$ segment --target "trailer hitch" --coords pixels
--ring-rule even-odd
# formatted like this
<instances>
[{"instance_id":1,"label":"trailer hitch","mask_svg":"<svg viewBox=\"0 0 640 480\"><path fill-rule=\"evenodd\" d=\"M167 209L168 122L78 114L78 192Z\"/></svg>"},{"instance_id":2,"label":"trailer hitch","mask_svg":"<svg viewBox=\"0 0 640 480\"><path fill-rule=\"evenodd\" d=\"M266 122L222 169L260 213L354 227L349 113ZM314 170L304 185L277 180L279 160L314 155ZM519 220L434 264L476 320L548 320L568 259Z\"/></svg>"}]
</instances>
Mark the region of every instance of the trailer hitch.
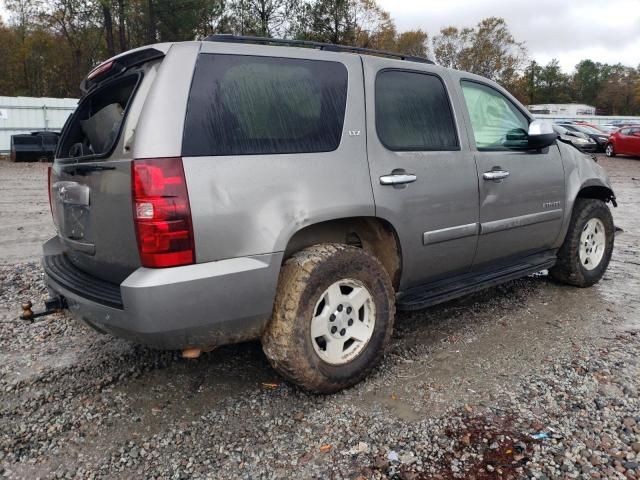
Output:
<instances>
[{"instance_id":1,"label":"trailer hitch","mask_svg":"<svg viewBox=\"0 0 640 480\"><path fill-rule=\"evenodd\" d=\"M65 298L61 296L58 296L45 300L44 310L36 312L32 311L33 304L30 300L22 305L22 313L19 319L32 322L37 318L53 314L59 312L67 307L67 303Z\"/></svg>"}]
</instances>

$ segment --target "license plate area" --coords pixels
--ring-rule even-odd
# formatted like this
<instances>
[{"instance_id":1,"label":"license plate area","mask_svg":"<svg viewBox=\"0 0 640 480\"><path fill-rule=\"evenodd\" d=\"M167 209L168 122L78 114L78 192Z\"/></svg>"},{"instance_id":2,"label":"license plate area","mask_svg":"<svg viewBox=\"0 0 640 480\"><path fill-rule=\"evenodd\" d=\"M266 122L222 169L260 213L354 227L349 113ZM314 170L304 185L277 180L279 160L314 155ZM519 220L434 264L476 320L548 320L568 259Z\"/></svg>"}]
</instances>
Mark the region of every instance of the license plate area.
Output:
<instances>
[{"instance_id":1,"label":"license plate area","mask_svg":"<svg viewBox=\"0 0 640 480\"><path fill-rule=\"evenodd\" d=\"M56 221L56 226L61 237L75 241L90 244L92 237L90 215L91 211L90 200L90 188L77 182L65 181L59 181L52 185L53 209L53 215Z\"/></svg>"}]
</instances>

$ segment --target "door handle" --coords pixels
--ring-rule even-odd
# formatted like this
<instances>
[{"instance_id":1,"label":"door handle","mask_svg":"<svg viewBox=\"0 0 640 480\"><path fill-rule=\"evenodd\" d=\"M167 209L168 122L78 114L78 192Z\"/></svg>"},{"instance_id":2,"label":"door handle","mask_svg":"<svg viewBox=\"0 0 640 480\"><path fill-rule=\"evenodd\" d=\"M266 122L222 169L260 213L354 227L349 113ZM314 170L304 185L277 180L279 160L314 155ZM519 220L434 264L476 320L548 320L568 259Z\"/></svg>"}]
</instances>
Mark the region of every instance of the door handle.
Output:
<instances>
[{"instance_id":1,"label":"door handle","mask_svg":"<svg viewBox=\"0 0 640 480\"><path fill-rule=\"evenodd\" d=\"M483 173L483 179L485 180L494 181L504 179L510 176L510 172L502 170L492 170L487 172Z\"/></svg>"},{"instance_id":2,"label":"door handle","mask_svg":"<svg viewBox=\"0 0 640 480\"><path fill-rule=\"evenodd\" d=\"M415 174L401 173L385 175L380 177L380 185L401 185L415 182L417 180L417 176Z\"/></svg>"}]
</instances>

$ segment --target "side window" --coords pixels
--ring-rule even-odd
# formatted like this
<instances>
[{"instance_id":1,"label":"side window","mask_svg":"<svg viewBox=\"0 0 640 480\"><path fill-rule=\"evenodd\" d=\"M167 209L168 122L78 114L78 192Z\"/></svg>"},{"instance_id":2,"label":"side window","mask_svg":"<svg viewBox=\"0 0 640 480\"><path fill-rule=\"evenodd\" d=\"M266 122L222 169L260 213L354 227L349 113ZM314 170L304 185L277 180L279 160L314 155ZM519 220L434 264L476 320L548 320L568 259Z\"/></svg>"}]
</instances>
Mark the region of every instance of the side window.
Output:
<instances>
[{"instance_id":1,"label":"side window","mask_svg":"<svg viewBox=\"0 0 640 480\"><path fill-rule=\"evenodd\" d=\"M488 86L479 83L468 81L461 82L464 97L469 113L477 150L501 150L527 143L528 128L529 122L527 118L512 102L499 92Z\"/></svg>"},{"instance_id":2,"label":"side window","mask_svg":"<svg viewBox=\"0 0 640 480\"><path fill-rule=\"evenodd\" d=\"M187 108L183 142L183 156L207 156L327 152L338 148L342 136L347 96L347 71L343 63L271 57L213 54L200 54L196 67Z\"/></svg>"},{"instance_id":3,"label":"side window","mask_svg":"<svg viewBox=\"0 0 640 480\"><path fill-rule=\"evenodd\" d=\"M394 70L387 70L379 73L376 79L375 90L375 115L377 132L380 140L386 148L396 151L412 151L455 150L459 148L454 119L443 82L437 76L422 73Z\"/></svg>"},{"instance_id":4,"label":"side window","mask_svg":"<svg viewBox=\"0 0 640 480\"><path fill-rule=\"evenodd\" d=\"M619 132L622 135L629 135L630 131L630 129L620 129Z\"/></svg>"}]
</instances>

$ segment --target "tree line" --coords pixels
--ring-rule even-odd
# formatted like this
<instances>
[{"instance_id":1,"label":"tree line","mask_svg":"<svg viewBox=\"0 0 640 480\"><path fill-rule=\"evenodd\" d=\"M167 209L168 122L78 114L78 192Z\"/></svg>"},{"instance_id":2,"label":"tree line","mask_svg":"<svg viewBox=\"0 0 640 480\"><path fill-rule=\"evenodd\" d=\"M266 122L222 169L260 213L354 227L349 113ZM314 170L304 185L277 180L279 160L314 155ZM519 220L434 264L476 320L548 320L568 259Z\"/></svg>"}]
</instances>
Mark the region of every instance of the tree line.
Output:
<instances>
[{"instance_id":1,"label":"tree line","mask_svg":"<svg viewBox=\"0 0 640 480\"><path fill-rule=\"evenodd\" d=\"M640 68L598 63L587 59L580 62L572 74L563 73L557 61L542 66L529 59L525 44L514 38L503 18L485 18L473 27L448 26L431 35L421 29L399 32L390 14L372 0L4 0L10 17L0 21L0 60L4 70L0 78L0 95L78 97L80 80L97 64L118 53L150 43L199 39L217 33L309 40L399 52L404 54L430 57L438 64L479 74L501 83L525 104L542 103L584 103L597 106L599 113L618 115L640 114Z\"/></svg>"}]
</instances>

